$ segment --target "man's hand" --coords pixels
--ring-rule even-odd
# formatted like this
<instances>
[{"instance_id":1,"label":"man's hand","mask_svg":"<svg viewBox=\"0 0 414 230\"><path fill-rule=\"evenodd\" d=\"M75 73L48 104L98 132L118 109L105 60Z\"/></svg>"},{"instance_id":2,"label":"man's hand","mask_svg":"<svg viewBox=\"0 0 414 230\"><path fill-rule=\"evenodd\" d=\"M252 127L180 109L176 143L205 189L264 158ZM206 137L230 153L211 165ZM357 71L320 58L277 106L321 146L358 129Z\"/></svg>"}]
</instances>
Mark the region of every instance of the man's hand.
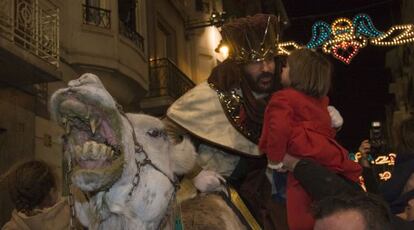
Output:
<instances>
[{"instance_id":1,"label":"man's hand","mask_svg":"<svg viewBox=\"0 0 414 230\"><path fill-rule=\"evenodd\" d=\"M361 158L359 160L360 165L364 167L369 168L370 166L370 162L368 160L368 154L371 150L371 146L369 142L369 140L364 140L363 142L362 140L360 147L358 149L361 154Z\"/></svg>"},{"instance_id":2,"label":"man's hand","mask_svg":"<svg viewBox=\"0 0 414 230\"><path fill-rule=\"evenodd\" d=\"M221 191L223 190L223 185L221 184L226 182L224 178L216 172L208 170L202 170L197 176L193 178L193 182L195 187L200 191L202 192Z\"/></svg>"},{"instance_id":3,"label":"man's hand","mask_svg":"<svg viewBox=\"0 0 414 230\"><path fill-rule=\"evenodd\" d=\"M369 140L365 140L363 141L362 141L359 147L359 149L358 149L360 153L364 155L364 154L368 154L371 150L371 146L369 142Z\"/></svg>"},{"instance_id":4,"label":"man's hand","mask_svg":"<svg viewBox=\"0 0 414 230\"><path fill-rule=\"evenodd\" d=\"M339 112L334 106L328 106L327 109L331 118L331 126L336 129L338 129L342 127L343 123L344 122L342 117Z\"/></svg>"}]
</instances>

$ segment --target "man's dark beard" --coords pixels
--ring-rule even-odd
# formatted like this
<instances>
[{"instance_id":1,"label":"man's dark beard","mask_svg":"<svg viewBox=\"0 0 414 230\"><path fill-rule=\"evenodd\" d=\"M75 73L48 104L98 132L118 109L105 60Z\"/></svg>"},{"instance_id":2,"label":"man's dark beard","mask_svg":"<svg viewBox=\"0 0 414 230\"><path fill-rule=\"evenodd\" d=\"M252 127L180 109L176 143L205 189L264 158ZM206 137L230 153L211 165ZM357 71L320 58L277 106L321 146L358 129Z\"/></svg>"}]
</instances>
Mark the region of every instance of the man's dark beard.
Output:
<instances>
[{"instance_id":1,"label":"man's dark beard","mask_svg":"<svg viewBox=\"0 0 414 230\"><path fill-rule=\"evenodd\" d=\"M246 73L246 75L247 81L252 91L256 92L257 93L271 93L274 91L275 85L275 78L276 78L274 74L269 72L263 72L255 79L250 75ZM271 80L271 81L268 87L264 88L259 85L259 81L263 78L269 78L270 76Z\"/></svg>"}]
</instances>

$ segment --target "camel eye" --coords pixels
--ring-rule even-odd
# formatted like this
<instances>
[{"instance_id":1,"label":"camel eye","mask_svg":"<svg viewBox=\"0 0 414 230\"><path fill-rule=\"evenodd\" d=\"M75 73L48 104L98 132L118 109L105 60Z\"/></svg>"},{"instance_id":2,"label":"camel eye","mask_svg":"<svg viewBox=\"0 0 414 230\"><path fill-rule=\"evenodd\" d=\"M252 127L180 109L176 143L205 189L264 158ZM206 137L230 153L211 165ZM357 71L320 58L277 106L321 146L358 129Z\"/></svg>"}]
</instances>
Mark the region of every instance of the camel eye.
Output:
<instances>
[{"instance_id":1,"label":"camel eye","mask_svg":"<svg viewBox=\"0 0 414 230\"><path fill-rule=\"evenodd\" d=\"M156 138L161 136L165 133L161 130L157 129L151 129L147 131L147 134L152 137Z\"/></svg>"}]
</instances>

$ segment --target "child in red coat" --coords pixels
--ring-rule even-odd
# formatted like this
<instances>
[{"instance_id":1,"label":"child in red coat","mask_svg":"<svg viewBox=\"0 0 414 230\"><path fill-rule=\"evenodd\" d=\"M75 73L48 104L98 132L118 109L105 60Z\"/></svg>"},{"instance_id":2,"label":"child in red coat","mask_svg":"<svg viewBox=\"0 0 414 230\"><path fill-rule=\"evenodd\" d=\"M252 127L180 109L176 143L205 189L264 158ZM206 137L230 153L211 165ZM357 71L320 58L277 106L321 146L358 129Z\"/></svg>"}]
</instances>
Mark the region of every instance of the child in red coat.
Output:
<instances>
[{"instance_id":1,"label":"child in red coat","mask_svg":"<svg viewBox=\"0 0 414 230\"><path fill-rule=\"evenodd\" d=\"M331 126L331 120L327 108L329 101L327 94L330 87L332 67L330 63L323 55L307 49L300 49L291 53L287 60L287 66L283 68L281 79L282 84L285 88L273 94L271 99L266 109L259 147L268 157L270 167L277 170L274 177L283 172L282 160L286 152L296 157L312 159L327 168L351 181L357 182L361 172L361 167L356 163L348 159L348 151L335 141L335 131ZM313 228L314 221L310 209L311 199L290 172L287 181L287 205L288 223L291 230L307 230Z\"/></svg>"}]
</instances>

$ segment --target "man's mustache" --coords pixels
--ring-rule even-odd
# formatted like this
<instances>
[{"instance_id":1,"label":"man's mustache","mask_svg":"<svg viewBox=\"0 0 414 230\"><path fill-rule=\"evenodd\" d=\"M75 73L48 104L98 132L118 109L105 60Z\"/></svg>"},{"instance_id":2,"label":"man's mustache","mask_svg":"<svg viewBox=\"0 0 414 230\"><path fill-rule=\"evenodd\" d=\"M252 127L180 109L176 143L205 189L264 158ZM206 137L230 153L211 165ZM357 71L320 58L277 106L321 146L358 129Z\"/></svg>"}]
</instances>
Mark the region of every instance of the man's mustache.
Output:
<instances>
[{"instance_id":1,"label":"man's mustache","mask_svg":"<svg viewBox=\"0 0 414 230\"><path fill-rule=\"evenodd\" d=\"M259 82L261 79L266 78L271 78L273 79L275 77L273 73L268 72L264 72L260 74L257 78L256 82Z\"/></svg>"}]
</instances>

